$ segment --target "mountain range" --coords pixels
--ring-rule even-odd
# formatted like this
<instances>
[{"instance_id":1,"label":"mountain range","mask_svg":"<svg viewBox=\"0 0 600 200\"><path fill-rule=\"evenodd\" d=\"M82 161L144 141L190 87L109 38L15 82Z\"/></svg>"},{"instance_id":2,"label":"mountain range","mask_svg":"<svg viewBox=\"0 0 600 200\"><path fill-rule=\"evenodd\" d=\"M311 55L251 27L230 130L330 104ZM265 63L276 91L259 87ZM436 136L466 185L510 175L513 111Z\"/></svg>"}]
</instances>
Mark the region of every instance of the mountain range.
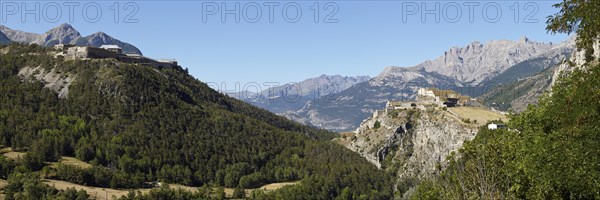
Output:
<instances>
[{"instance_id":1,"label":"mountain range","mask_svg":"<svg viewBox=\"0 0 600 200\"><path fill-rule=\"evenodd\" d=\"M387 67L377 76L366 82L359 83L343 91L331 95L327 98L308 102L301 109L284 112L283 115L291 119L318 127L336 131L347 131L355 129L362 121L377 109L381 109L387 100L413 100L418 88L425 87L432 87L444 89L450 89L474 97L480 96L503 84L510 83L534 76L559 63L567 58L573 51L575 47L574 37L558 44L535 42L524 37L517 41L503 40L490 41L486 43L474 42L464 47L453 47L434 60L429 60L412 67Z\"/></svg>"},{"instance_id":2,"label":"mountain range","mask_svg":"<svg viewBox=\"0 0 600 200\"><path fill-rule=\"evenodd\" d=\"M352 77L336 75L321 75L321 76L307 79L303 81L295 83L289 83L282 85L264 89L259 91L257 85L256 87L257 91L245 91L228 94L231 96L245 101L254 105L268 110L275 113L283 113L292 110L297 110L303 107L308 101L316 101L320 99L326 99L332 95L347 89L352 86L369 80L370 76L358 76Z\"/></svg>"},{"instance_id":3,"label":"mountain range","mask_svg":"<svg viewBox=\"0 0 600 200\"><path fill-rule=\"evenodd\" d=\"M42 34L32 33L19 30L15 30L0 24L0 32L4 33L0 37L0 43L8 43L4 38L3 40L3 35L10 41L25 44L37 44L43 46L52 46L58 44L71 44L81 46L90 46L99 47L103 45L117 45L123 49L123 53L134 54L138 54L142 55L142 52L136 47L130 44L114 38L103 32L99 32L86 36L82 36L79 31L78 31L69 24L64 23Z\"/></svg>"}]
</instances>

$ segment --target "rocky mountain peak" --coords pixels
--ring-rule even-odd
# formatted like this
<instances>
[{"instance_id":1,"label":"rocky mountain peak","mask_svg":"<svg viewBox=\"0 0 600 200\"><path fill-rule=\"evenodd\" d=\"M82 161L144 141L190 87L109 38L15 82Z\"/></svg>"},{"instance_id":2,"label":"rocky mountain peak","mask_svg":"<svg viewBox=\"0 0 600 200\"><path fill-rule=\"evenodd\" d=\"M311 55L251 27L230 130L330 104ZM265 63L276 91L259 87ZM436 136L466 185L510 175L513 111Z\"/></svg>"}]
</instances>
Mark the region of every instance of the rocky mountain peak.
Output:
<instances>
[{"instance_id":1,"label":"rocky mountain peak","mask_svg":"<svg viewBox=\"0 0 600 200\"><path fill-rule=\"evenodd\" d=\"M79 32L69 24L65 23L64 23L50 30L43 34L35 41L33 42L35 43L46 46L51 46L57 44L67 44L75 40L81 36Z\"/></svg>"},{"instance_id":2,"label":"rocky mountain peak","mask_svg":"<svg viewBox=\"0 0 600 200\"><path fill-rule=\"evenodd\" d=\"M62 23L64 24L61 24L58 26L50 30L57 29L68 31L71 30L75 30L72 25L71 25L67 23Z\"/></svg>"},{"instance_id":3,"label":"rocky mountain peak","mask_svg":"<svg viewBox=\"0 0 600 200\"><path fill-rule=\"evenodd\" d=\"M113 43L114 38L103 32L97 32L85 37L86 40L88 40L88 42L92 44L107 43Z\"/></svg>"},{"instance_id":4,"label":"rocky mountain peak","mask_svg":"<svg viewBox=\"0 0 600 200\"><path fill-rule=\"evenodd\" d=\"M109 37L109 35L104 32L98 31L100 32L96 32L90 35L91 36L105 37Z\"/></svg>"}]
</instances>

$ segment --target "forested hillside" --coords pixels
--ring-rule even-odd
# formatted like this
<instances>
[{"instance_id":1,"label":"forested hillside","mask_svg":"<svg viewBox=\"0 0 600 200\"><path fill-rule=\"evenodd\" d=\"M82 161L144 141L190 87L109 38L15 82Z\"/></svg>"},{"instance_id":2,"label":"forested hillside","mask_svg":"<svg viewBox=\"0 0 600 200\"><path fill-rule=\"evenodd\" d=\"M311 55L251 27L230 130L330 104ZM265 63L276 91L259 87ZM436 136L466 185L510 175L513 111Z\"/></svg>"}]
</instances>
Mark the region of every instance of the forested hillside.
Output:
<instances>
[{"instance_id":1,"label":"forested hillside","mask_svg":"<svg viewBox=\"0 0 600 200\"><path fill-rule=\"evenodd\" d=\"M25 174L29 171L47 170L46 162L56 161L61 156L73 156L92 164L93 168L60 167L51 177L85 185L118 188L132 188L147 187L149 182L157 181L195 186L206 185L245 188L254 188L271 182L302 181L298 184L268 195L284 196L288 199L323 198L328 199L340 196L371 199L386 199L391 197L392 189L387 176L364 159L341 146L328 142L335 134L307 127L216 92L181 69L158 69L152 67L121 63L111 59L66 61L53 57L52 50L34 45L24 46L14 44L3 48L4 52L0 57L0 143L19 151L27 152L26 157L7 167L1 178ZM39 81L35 75L49 71L62 78L69 77L68 96L59 98L54 88L45 87L48 83ZM33 74L28 76L24 71L33 69Z\"/></svg>"}]
</instances>

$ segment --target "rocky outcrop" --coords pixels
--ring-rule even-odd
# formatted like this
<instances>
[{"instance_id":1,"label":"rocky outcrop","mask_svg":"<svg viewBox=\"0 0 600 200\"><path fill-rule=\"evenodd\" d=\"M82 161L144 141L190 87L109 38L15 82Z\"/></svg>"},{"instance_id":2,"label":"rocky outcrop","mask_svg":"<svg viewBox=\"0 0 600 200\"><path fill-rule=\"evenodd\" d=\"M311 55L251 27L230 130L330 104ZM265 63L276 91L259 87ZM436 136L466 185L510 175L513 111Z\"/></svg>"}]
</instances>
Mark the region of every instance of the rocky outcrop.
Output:
<instances>
[{"instance_id":1,"label":"rocky outcrop","mask_svg":"<svg viewBox=\"0 0 600 200\"><path fill-rule=\"evenodd\" d=\"M574 51L568 62L564 62L559 65L555 70L553 75L552 78L552 86L558 79L558 78L564 74L568 74L571 71L577 68L581 68L586 62L585 55L586 53L584 49L580 50ZM594 52L593 53L593 57L596 58L596 62L600 56L600 42L595 42L593 48Z\"/></svg>"},{"instance_id":2,"label":"rocky outcrop","mask_svg":"<svg viewBox=\"0 0 600 200\"><path fill-rule=\"evenodd\" d=\"M362 122L360 126L353 134L333 140L358 153L372 163L382 169L395 173L397 178L397 188L403 194L417 182L438 173L448 165L446 157L455 152L462 146L463 142L474 138L478 130L476 125L464 123L447 111L434 105L430 105L420 109L405 109L399 110L377 111L370 117Z\"/></svg>"},{"instance_id":3,"label":"rocky outcrop","mask_svg":"<svg viewBox=\"0 0 600 200\"><path fill-rule=\"evenodd\" d=\"M25 67L20 70L18 74L23 80L27 81L31 81L35 80L40 81L44 84L45 87L50 89L56 92L59 98L67 98L69 93L69 87L76 78L75 76L67 73L62 73L54 68L48 70L38 66L39 67Z\"/></svg>"}]
</instances>

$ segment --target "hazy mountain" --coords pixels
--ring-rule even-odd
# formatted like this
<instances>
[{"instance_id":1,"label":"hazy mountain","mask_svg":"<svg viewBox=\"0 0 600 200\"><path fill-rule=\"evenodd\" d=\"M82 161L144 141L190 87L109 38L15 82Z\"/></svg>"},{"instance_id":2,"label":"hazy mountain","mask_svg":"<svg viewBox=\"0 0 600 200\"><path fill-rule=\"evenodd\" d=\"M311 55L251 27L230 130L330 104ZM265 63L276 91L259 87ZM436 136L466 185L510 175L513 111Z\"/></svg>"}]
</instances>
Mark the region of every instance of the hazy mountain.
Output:
<instances>
[{"instance_id":1,"label":"hazy mountain","mask_svg":"<svg viewBox=\"0 0 600 200\"><path fill-rule=\"evenodd\" d=\"M297 110L303 107L309 101L316 101L322 98L327 99L327 97L342 91L356 84L367 81L371 77L365 76L360 76L352 77L336 75L321 75L321 76L304 80L296 83L288 83L280 86L269 88L263 87L261 92L258 87L254 88L258 91L245 91L237 93L229 93L230 96L243 100L257 106L268 110L275 113L283 113L288 111Z\"/></svg>"},{"instance_id":2,"label":"hazy mountain","mask_svg":"<svg viewBox=\"0 0 600 200\"><path fill-rule=\"evenodd\" d=\"M73 27L69 24L64 23L58 26L40 35L40 34L31 33L18 30L14 30L4 26L0 26L0 31L4 33L10 40L21 43L28 44L32 44L32 43L44 46L52 46L58 44L73 44L81 46L93 46L98 47L102 45L117 45L121 47L124 53L138 54L142 54L138 48L130 44L114 38L103 32L98 32L84 37Z\"/></svg>"},{"instance_id":3,"label":"hazy mountain","mask_svg":"<svg viewBox=\"0 0 600 200\"><path fill-rule=\"evenodd\" d=\"M388 67L376 77L367 82L356 85L325 99L307 103L305 107L295 111L286 112L284 116L300 122L335 131L347 131L355 129L361 121L370 115L376 109L381 109L387 100L412 100L416 91L419 87L433 87L443 89L451 89L472 96L477 96L485 92L489 88L499 84L515 81L521 78L534 75L566 58L574 48L573 39L557 44L533 42L525 37L518 41L498 40L483 44L479 42L474 42L465 47L453 47L435 60L426 61L413 67Z\"/></svg>"},{"instance_id":4,"label":"hazy mountain","mask_svg":"<svg viewBox=\"0 0 600 200\"><path fill-rule=\"evenodd\" d=\"M27 44L29 44L36 40L40 35L35 33L31 33L18 30L14 30L2 25L0 25L0 32L4 33L11 41Z\"/></svg>"}]
</instances>

